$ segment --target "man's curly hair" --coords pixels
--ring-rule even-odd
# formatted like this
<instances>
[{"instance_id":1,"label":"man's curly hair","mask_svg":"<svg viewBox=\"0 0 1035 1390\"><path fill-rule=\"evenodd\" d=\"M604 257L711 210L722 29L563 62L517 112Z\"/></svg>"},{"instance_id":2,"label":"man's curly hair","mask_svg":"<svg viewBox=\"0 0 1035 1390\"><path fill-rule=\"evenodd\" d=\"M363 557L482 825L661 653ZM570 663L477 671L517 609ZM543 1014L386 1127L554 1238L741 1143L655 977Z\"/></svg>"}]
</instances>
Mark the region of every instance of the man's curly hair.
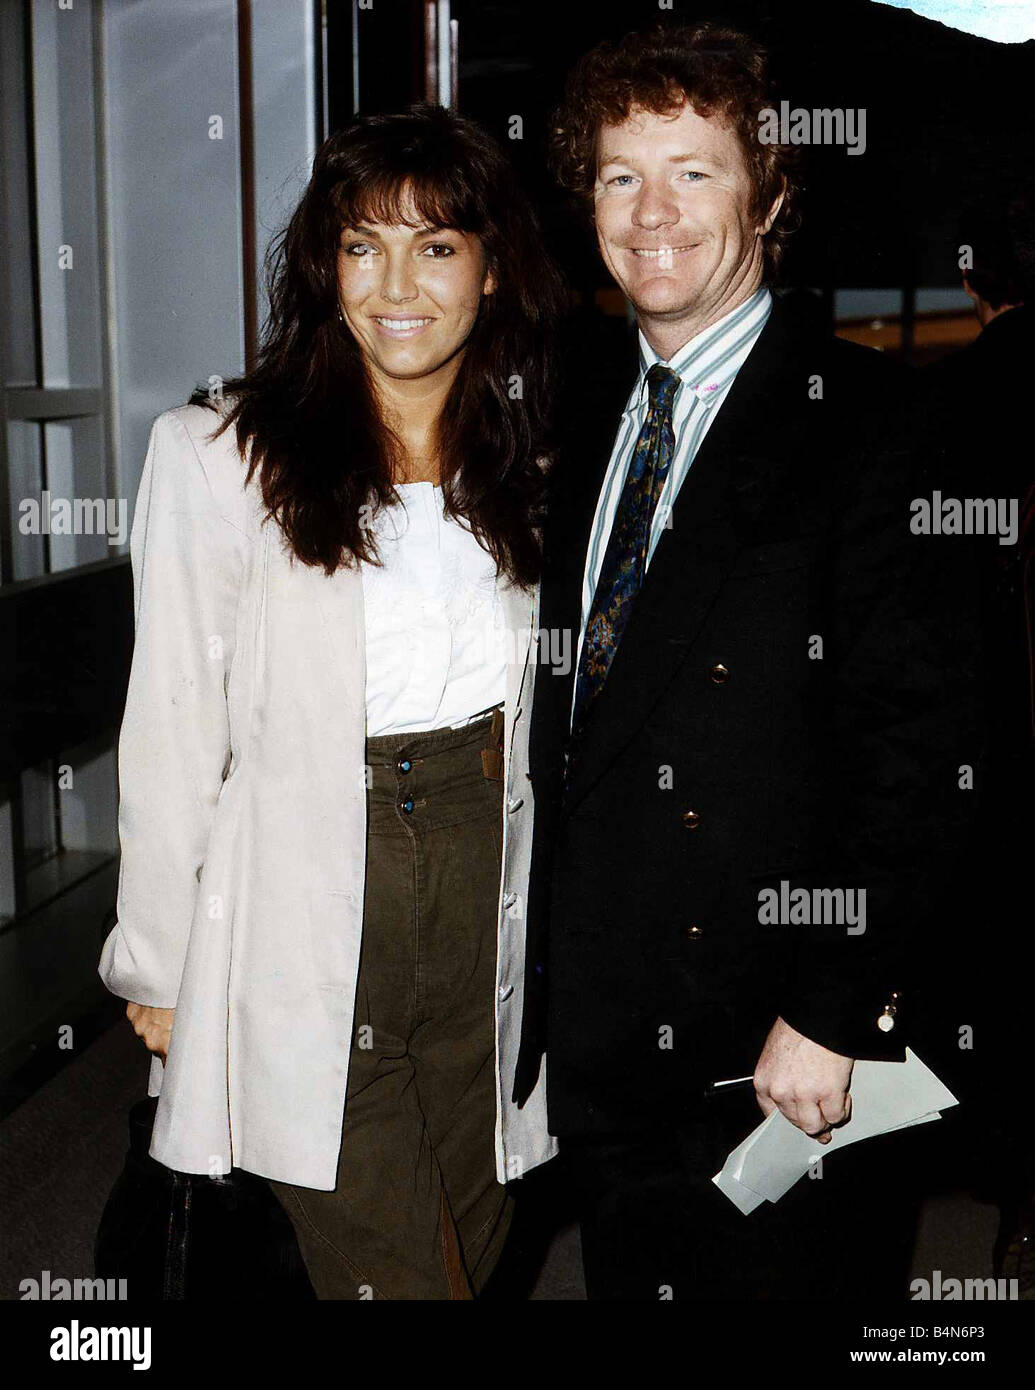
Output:
<instances>
[{"instance_id":1,"label":"man's curly hair","mask_svg":"<svg viewBox=\"0 0 1035 1390\"><path fill-rule=\"evenodd\" d=\"M551 141L552 166L561 185L592 206L600 126L620 124L635 108L662 115L678 110L688 100L700 116L720 115L732 126L742 146L753 187L752 215L760 222L782 189L785 200L763 243L765 276L772 281L776 276L787 241L798 225L799 159L797 148L759 141L759 112L777 105L770 87L767 49L738 31L707 22L691 26L665 27L629 34L617 43L604 42L582 57L570 73L562 102L555 115Z\"/></svg>"}]
</instances>

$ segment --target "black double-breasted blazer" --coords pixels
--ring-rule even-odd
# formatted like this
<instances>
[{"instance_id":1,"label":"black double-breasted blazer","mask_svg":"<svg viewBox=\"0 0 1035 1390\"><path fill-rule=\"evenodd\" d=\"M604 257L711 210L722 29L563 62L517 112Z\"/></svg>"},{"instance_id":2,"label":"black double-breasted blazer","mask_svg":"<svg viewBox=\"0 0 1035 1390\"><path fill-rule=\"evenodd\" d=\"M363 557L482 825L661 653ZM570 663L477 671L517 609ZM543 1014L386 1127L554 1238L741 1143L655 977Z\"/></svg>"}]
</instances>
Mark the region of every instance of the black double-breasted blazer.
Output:
<instances>
[{"instance_id":1,"label":"black double-breasted blazer","mask_svg":"<svg viewBox=\"0 0 1035 1390\"><path fill-rule=\"evenodd\" d=\"M775 1017L845 1056L902 1060L924 935L965 830L969 810L958 769L977 758L966 654L959 653L932 550L910 531L910 502L920 484L904 421L905 375L877 353L816 332L778 299L680 488L589 725L566 794L563 777L587 542L603 477L636 370L635 353L608 365L594 348L593 370L566 402L546 533L530 755L535 811L522 1044L514 1096L530 1091L545 1049L551 1132L562 1134L667 1122L713 1081L750 1074ZM808 890L813 922L764 921L762 890ZM865 925L834 921L837 899L817 892L865 890ZM572 662L557 662L567 632Z\"/></svg>"}]
</instances>

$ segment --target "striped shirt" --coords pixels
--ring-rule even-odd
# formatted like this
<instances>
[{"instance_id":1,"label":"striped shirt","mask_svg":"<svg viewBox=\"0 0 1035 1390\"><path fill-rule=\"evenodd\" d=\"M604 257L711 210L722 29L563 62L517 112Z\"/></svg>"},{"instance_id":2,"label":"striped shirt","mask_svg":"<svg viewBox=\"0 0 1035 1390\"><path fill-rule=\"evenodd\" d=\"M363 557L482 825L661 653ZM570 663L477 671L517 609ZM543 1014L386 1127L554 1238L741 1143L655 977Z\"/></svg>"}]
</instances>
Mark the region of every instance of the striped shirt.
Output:
<instances>
[{"instance_id":1,"label":"striped shirt","mask_svg":"<svg viewBox=\"0 0 1035 1390\"><path fill-rule=\"evenodd\" d=\"M669 521L673 504L707 431L766 322L773 304L769 289L763 286L736 308L686 343L666 364L682 378L673 405L674 456L654 513L646 563L648 568L661 535ZM637 438L644 423L648 404L646 377L650 367L661 360L639 332L640 370L620 423L608 468L603 482L590 535L582 594L581 623L576 661L576 670L603 560Z\"/></svg>"}]
</instances>

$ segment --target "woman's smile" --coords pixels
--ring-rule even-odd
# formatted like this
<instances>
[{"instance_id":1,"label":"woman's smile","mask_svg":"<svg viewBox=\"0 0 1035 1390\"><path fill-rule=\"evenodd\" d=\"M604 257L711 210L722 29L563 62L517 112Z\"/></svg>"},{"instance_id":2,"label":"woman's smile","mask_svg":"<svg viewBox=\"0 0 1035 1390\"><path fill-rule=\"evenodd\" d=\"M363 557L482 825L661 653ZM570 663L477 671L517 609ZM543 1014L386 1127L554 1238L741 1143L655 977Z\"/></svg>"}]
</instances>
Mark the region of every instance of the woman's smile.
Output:
<instances>
[{"instance_id":1,"label":"woman's smile","mask_svg":"<svg viewBox=\"0 0 1035 1390\"><path fill-rule=\"evenodd\" d=\"M388 337L393 339L414 337L435 322L435 316L425 316L421 317L411 316L403 317L391 315L372 315L372 320L380 331Z\"/></svg>"}]
</instances>

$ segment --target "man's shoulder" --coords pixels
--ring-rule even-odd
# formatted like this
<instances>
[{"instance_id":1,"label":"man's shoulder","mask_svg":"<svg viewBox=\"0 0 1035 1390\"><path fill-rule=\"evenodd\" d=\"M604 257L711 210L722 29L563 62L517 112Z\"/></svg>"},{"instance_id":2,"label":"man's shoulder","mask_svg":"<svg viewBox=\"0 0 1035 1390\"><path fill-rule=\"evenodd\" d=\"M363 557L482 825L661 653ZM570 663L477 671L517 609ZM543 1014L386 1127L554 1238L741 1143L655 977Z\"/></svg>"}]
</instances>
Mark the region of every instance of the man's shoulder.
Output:
<instances>
[{"instance_id":1,"label":"man's shoulder","mask_svg":"<svg viewBox=\"0 0 1035 1390\"><path fill-rule=\"evenodd\" d=\"M882 350L860 344L833 334L828 338L828 349L836 370L848 380L856 380L865 384L894 386L904 384L910 376L909 369L898 359L888 355Z\"/></svg>"},{"instance_id":2,"label":"man's shoulder","mask_svg":"<svg viewBox=\"0 0 1035 1390\"><path fill-rule=\"evenodd\" d=\"M776 299L768 322L772 329L772 346L781 361L792 360L821 378L820 387L825 398L828 385L842 396L879 391L896 393L907 388L911 374L902 362L878 349L863 345L841 336L813 315L806 316Z\"/></svg>"}]
</instances>

